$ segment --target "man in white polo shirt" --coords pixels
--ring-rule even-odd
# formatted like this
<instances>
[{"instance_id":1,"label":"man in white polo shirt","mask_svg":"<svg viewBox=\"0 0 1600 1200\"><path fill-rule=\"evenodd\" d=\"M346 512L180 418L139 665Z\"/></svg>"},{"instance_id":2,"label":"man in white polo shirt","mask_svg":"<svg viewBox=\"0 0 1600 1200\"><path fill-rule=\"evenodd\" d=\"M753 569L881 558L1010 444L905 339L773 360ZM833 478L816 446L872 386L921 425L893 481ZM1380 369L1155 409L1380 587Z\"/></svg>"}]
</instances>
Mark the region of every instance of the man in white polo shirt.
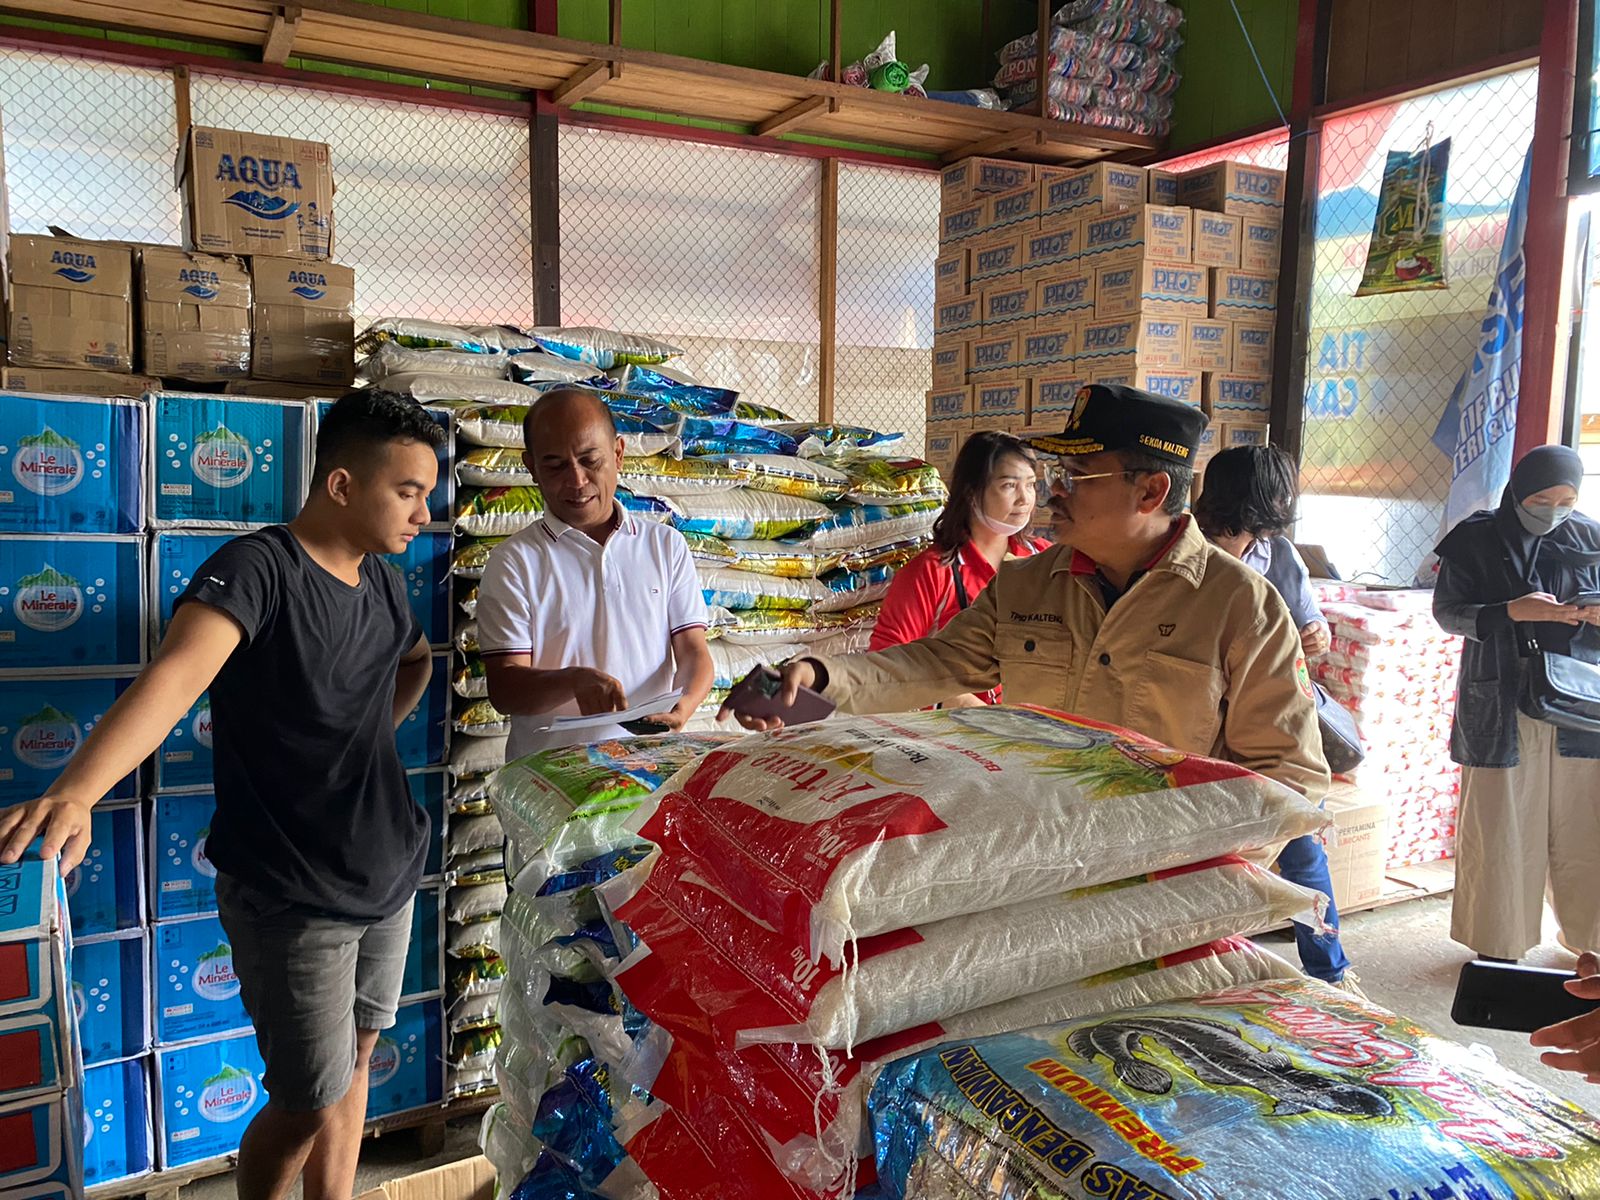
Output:
<instances>
[{"instance_id":1,"label":"man in white polo shirt","mask_svg":"<svg viewBox=\"0 0 1600 1200\"><path fill-rule=\"evenodd\" d=\"M514 758L556 745L628 735L620 725L609 724L561 734L547 730L548 716L616 712L681 687L683 695L670 710L647 718L673 731L681 728L709 694L714 671L705 636L707 609L688 545L678 530L628 514L615 499L623 450L609 411L593 393L569 389L549 392L531 407L524 423L526 463L543 493L547 514L494 549L479 589L477 617L491 703L512 719L508 756Z\"/></svg>"}]
</instances>

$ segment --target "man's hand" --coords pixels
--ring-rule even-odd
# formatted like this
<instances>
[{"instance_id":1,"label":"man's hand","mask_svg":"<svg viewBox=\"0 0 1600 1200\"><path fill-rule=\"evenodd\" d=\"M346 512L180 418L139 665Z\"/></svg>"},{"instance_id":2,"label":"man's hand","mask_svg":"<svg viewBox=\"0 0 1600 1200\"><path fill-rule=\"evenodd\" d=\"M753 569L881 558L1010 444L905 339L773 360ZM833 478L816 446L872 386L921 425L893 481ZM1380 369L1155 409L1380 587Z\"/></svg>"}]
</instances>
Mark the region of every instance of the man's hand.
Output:
<instances>
[{"instance_id":1,"label":"man's hand","mask_svg":"<svg viewBox=\"0 0 1600 1200\"><path fill-rule=\"evenodd\" d=\"M1303 653L1308 659L1318 657L1326 653L1332 644L1329 628L1323 621L1313 621L1299 630L1299 634Z\"/></svg>"},{"instance_id":2,"label":"man's hand","mask_svg":"<svg viewBox=\"0 0 1600 1200\"><path fill-rule=\"evenodd\" d=\"M1543 622L1576 625L1582 622L1581 610L1575 606L1559 603L1553 595L1543 592L1535 592L1507 603L1507 613L1514 622Z\"/></svg>"},{"instance_id":3,"label":"man's hand","mask_svg":"<svg viewBox=\"0 0 1600 1200\"><path fill-rule=\"evenodd\" d=\"M1531 1036L1531 1044L1537 1047L1553 1047L1551 1051L1541 1055L1541 1062L1556 1069L1583 1074L1588 1082L1600 1084L1600 1008L1594 1012L1540 1029ZM1577 968L1578 979L1569 981L1564 985L1567 991L1580 998L1600 1002L1600 957L1590 951L1580 956Z\"/></svg>"},{"instance_id":4,"label":"man's hand","mask_svg":"<svg viewBox=\"0 0 1600 1200\"><path fill-rule=\"evenodd\" d=\"M42 858L60 857L59 870L64 876L82 861L90 844L90 816L94 802L47 795L25 804L0 812L0 863L12 864L19 860L35 837L43 835Z\"/></svg>"},{"instance_id":5,"label":"man's hand","mask_svg":"<svg viewBox=\"0 0 1600 1200\"><path fill-rule=\"evenodd\" d=\"M641 719L663 726L665 732L677 733L681 731L693 714L693 710L685 710L681 704L668 711L647 716Z\"/></svg>"},{"instance_id":6,"label":"man's hand","mask_svg":"<svg viewBox=\"0 0 1600 1200\"><path fill-rule=\"evenodd\" d=\"M790 706L796 701L800 687L812 688L816 683L816 674L811 664L805 661L795 661L781 668L781 680L778 701L782 706ZM760 732L782 729L783 721L779 718L764 718L745 715L737 712L726 701L716 716L719 721L732 714L745 729Z\"/></svg>"},{"instance_id":7,"label":"man's hand","mask_svg":"<svg viewBox=\"0 0 1600 1200\"><path fill-rule=\"evenodd\" d=\"M581 714L590 715L624 710L627 706L626 694L620 682L610 675L595 669L583 667L568 668L573 695Z\"/></svg>"}]
</instances>

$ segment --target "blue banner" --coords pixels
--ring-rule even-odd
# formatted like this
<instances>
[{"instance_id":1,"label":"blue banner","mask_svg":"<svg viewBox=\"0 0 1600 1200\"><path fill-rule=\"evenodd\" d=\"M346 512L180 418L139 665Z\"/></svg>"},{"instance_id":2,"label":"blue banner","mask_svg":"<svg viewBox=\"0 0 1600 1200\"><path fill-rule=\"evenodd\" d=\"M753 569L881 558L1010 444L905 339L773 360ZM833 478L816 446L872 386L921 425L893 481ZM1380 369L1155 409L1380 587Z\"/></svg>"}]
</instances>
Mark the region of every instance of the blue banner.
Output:
<instances>
[{"instance_id":1,"label":"blue banner","mask_svg":"<svg viewBox=\"0 0 1600 1200\"><path fill-rule=\"evenodd\" d=\"M1440 536L1472 513L1497 506L1510 477L1516 424L1519 377L1522 357L1525 266L1524 246L1530 175L1531 149L1525 159L1509 215L1497 273L1472 361L1455 386L1431 440L1453 460L1452 480Z\"/></svg>"}]
</instances>

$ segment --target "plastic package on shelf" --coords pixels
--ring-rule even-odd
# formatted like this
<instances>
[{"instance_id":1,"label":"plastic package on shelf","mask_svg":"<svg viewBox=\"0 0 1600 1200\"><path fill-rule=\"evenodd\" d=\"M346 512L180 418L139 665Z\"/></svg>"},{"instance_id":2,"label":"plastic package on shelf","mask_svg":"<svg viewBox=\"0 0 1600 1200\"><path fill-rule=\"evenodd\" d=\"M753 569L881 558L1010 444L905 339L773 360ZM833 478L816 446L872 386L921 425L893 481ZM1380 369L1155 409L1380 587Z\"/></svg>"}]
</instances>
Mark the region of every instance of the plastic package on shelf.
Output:
<instances>
[{"instance_id":1,"label":"plastic package on shelf","mask_svg":"<svg viewBox=\"0 0 1600 1200\"><path fill-rule=\"evenodd\" d=\"M457 455L455 468L458 482L465 487L490 488L513 486L533 487L533 477L523 461L521 450L505 447L480 447Z\"/></svg>"},{"instance_id":2,"label":"plastic package on shelf","mask_svg":"<svg viewBox=\"0 0 1600 1200\"><path fill-rule=\"evenodd\" d=\"M480 656L468 654L452 674L452 688L458 696L468 699L486 699L488 692L486 668Z\"/></svg>"},{"instance_id":3,"label":"plastic package on shelf","mask_svg":"<svg viewBox=\"0 0 1600 1200\"><path fill-rule=\"evenodd\" d=\"M463 489L457 500L455 527L457 534L478 537L505 537L516 533L539 519L546 512L543 496L535 486L518 486L483 489Z\"/></svg>"}]
</instances>

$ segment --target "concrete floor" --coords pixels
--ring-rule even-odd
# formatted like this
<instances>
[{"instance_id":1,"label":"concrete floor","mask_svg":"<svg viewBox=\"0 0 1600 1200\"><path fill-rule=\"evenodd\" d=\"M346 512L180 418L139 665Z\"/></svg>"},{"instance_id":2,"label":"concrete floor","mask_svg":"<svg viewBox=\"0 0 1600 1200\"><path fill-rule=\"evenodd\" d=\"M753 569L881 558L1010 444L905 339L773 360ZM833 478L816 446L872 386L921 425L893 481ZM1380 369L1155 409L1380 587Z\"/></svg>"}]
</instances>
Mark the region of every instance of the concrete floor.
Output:
<instances>
[{"instance_id":1,"label":"concrete floor","mask_svg":"<svg viewBox=\"0 0 1600 1200\"><path fill-rule=\"evenodd\" d=\"M1507 1067L1590 1110L1600 1112L1600 1087L1543 1066L1523 1035L1455 1028L1449 1017L1457 975L1470 954L1448 939L1450 899L1445 896L1399 904L1346 918L1344 941L1368 994L1377 1003L1463 1044L1486 1046ZM476 1153L477 1118L450 1127L445 1149L438 1157L419 1158L415 1134L399 1133L365 1145L357 1191ZM183 1200L233 1200L232 1177L224 1175L194 1185L182 1191ZM1555 945L1552 925L1546 929L1546 943L1527 956L1528 964L1571 969L1573 957ZM1267 946L1293 961L1296 953L1290 934L1264 937Z\"/></svg>"}]
</instances>

